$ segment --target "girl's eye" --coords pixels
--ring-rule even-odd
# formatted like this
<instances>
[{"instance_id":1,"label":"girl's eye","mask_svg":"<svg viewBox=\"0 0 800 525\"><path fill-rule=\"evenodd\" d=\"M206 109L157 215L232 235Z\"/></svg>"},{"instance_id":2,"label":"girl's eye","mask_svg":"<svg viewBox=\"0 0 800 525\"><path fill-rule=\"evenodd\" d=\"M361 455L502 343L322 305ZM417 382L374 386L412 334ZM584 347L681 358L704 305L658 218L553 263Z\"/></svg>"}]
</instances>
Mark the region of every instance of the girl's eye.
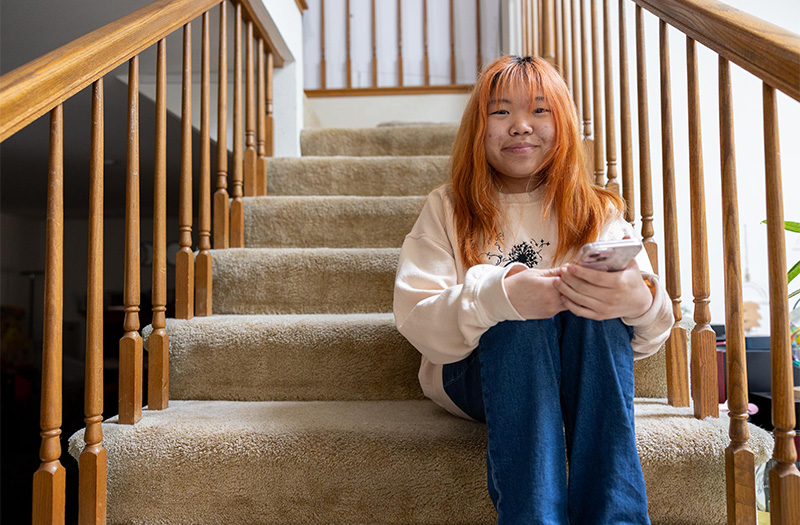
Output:
<instances>
[{"instance_id":1,"label":"girl's eye","mask_svg":"<svg viewBox=\"0 0 800 525\"><path fill-rule=\"evenodd\" d=\"M543 108L535 108L534 110L534 114L543 114L550 111L549 109Z\"/></svg>"},{"instance_id":2,"label":"girl's eye","mask_svg":"<svg viewBox=\"0 0 800 525\"><path fill-rule=\"evenodd\" d=\"M503 109L499 109L489 114L494 115L504 115L509 113L508 110Z\"/></svg>"}]
</instances>

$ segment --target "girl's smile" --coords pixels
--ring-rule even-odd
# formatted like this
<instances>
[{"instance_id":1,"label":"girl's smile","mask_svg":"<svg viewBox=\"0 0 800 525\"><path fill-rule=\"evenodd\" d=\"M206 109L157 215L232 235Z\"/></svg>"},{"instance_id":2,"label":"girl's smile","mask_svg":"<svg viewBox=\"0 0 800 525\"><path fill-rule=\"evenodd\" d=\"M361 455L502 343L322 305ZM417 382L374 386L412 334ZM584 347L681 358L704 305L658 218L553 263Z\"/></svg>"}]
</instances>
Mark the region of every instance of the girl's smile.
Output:
<instances>
[{"instance_id":1,"label":"girl's smile","mask_svg":"<svg viewBox=\"0 0 800 525\"><path fill-rule=\"evenodd\" d=\"M489 102L487 124L484 146L487 161L496 171L502 190L507 193L518 193L530 191L538 185L535 175L541 167L548 156L555 142L555 131L554 120L549 106L541 96L535 96L531 105L531 98L523 92L510 94L511 98L505 98Z\"/></svg>"}]
</instances>

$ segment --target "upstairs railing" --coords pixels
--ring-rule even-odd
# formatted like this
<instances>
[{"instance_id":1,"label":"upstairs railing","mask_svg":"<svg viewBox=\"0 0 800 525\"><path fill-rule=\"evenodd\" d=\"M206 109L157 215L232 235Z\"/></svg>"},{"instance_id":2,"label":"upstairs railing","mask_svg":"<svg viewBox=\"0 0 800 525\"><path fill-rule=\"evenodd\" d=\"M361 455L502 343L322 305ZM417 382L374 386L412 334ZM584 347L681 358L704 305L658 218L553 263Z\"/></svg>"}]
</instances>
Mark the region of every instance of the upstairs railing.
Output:
<instances>
[{"instance_id":1,"label":"upstairs railing","mask_svg":"<svg viewBox=\"0 0 800 525\"><path fill-rule=\"evenodd\" d=\"M627 203L627 221L634 222L634 171L638 171L641 211L641 231L652 266L658 270L652 199L650 135L660 136L662 154L664 249L666 287L672 299L675 322L666 347L668 402L674 406L689 406L691 397L695 418L718 417L716 335L711 327L709 274L698 74L697 42L719 54L719 112L727 356L727 384L731 442L726 451L726 471L728 523L756 523L754 456L748 445L747 410L748 405L737 190L730 63L736 64L762 81L769 258L772 410L775 467L769 473L772 524L800 524L800 473L796 467L794 398L791 355L783 205L776 89L800 103L800 36L741 12L715 0L618 0L618 22L610 19L610 0L521 0L523 52L541 55L560 68L572 92L583 123L584 138L591 140L594 182L622 194ZM681 297L672 111L674 94L670 78L669 25L686 35L691 237L691 251L695 325L691 333L691 389L689 379L685 330L681 323ZM650 127L648 111L644 10L659 18L660 127ZM626 8L632 2L635 8L636 114L638 121L638 165L633 165ZM616 118L620 118L620 158L617 162ZM618 56L618 73L613 69L613 55ZM615 93L619 95L620 109L614 107Z\"/></svg>"},{"instance_id":2,"label":"upstairs railing","mask_svg":"<svg viewBox=\"0 0 800 525\"><path fill-rule=\"evenodd\" d=\"M66 474L61 462L62 387L63 241L64 203L63 152L63 102L91 85L92 103L90 161L90 193L85 416L85 447L79 458L79 522L106 523L106 452L102 445L103 379L103 221L104 117L103 76L127 61L128 73L124 321L125 333L120 342L119 423L134 424L142 418L143 360L140 331L139 214L140 191L139 54L156 44L156 128L145 132L155 140L153 262L153 332L149 340L148 375L148 410L165 409L169 401L168 355L169 341L165 330L167 257L166 230L167 85L166 36L183 29L183 54L180 171L180 249L176 259L176 317L183 319L212 314L211 200L210 79L211 9L219 9L219 81L216 189L214 197L214 248L243 247L243 196L266 194L266 158L273 152L272 95L272 68L283 64L267 30L263 4L246 0L231 0L235 14L233 44L233 166L228 166L227 129L228 71L227 1L221 0L160 0L0 77L0 142L50 111L49 174L47 216L40 467L33 476L33 523L64 523ZM200 74L200 170L192 167L192 21L199 17L202 36ZM199 172L199 220L197 258L192 249L192 190L194 172ZM245 44L245 92L243 96L242 40ZM246 119L243 123L243 99Z\"/></svg>"}]
</instances>

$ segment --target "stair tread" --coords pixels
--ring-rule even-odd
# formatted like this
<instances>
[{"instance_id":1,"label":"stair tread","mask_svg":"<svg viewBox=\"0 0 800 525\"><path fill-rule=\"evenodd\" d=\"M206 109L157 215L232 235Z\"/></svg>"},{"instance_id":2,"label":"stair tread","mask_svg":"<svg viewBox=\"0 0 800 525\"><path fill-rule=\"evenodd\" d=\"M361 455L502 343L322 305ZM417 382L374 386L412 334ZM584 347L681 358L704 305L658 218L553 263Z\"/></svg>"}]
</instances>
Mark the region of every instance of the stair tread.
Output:
<instances>
[{"instance_id":1,"label":"stair tread","mask_svg":"<svg viewBox=\"0 0 800 525\"><path fill-rule=\"evenodd\" d=\"M279 402L175 401L165 411L144 411L143 418L136 426L118 425L113 417L103 425L104 445L109 455L109 522L119 522L135 511L143 521L147 512L155 523L161 511L177 522L186 517L160 497L149 500L146 508L129 505L146 494L162 495L169 486L171 492L178 490L196 520L217 521L223 511L229 523L244 523L253 516L271 515L286 523L289 515L300 523L317 522L312 516L326 516L326 522L440 523L446 512L461 512L447 523L490 523L493 511L485 490L485 426L453 417L426 399L421 401ZM728 445L728 418L696 420L690 408L672 408L663 400L635 399L638 444L651 507L658 506L660 513L680 515L693 502L716 500L717 479L724 479L724 450ZM766 460L773 444L768 433L750 425L750 445L756 454L756 464ZM81 430L70 439L70 454L76 457L83 446ZM441 508L455 501L463 506L461 510ZM238 498L236 507L230 505L231 498Z\"/></svg>"}]
</instances>

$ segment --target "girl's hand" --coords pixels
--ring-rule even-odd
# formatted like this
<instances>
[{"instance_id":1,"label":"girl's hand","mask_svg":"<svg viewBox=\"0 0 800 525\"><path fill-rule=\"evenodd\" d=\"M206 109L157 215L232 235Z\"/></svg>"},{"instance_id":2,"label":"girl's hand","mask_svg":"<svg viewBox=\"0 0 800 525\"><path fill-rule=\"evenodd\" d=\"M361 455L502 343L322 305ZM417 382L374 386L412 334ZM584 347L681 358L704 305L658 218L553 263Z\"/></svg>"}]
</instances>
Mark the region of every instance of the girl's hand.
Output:
<instances>
[{"instance_id":1,"label":"girl's hand","mask_svg":"<svg viewBox=\"0 0 800 525\"><path fill-rule=\"evenodd\" d=\"M558 313L567 309L561 298L561 295L555 286L562 268L554 268L546 270L534 269L522 269L515 267L506 275L504 286L509 299L512 305L520 315L526 319L544 319L553 317Z\"/></svg>"},{"instance_id":2,"label":"girl's hand","mask_svg":"<svg viewBox=\"0 0 800 525\"><path fill-rule=\"evenodd\" d=\"M555 287L561 294L564 306L576 315L593 320L602 320L623 317L634 318L642 315L652 306L653 296L644 280L634 259L627 267L620 271L610 272L595 270L572 264L563 266Z\"/></svg>"}]
</instances>

